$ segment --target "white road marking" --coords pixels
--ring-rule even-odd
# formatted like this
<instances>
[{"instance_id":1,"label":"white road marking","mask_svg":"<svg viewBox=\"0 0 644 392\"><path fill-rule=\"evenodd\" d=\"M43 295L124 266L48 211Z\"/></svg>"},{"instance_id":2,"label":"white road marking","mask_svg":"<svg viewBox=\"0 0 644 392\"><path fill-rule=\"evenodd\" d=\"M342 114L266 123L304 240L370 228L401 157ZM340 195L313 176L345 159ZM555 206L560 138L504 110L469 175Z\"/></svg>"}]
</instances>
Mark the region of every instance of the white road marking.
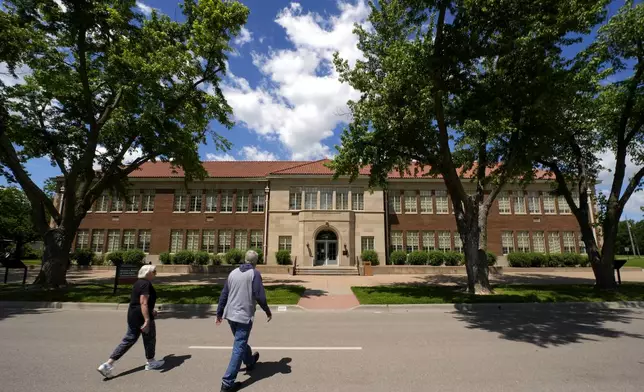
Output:
<instances>
[{"instance_id":1,"label":"white road marking","mask_svg":"<svg viewBox=\"0 0 644 392\"><path fill-rule=\"evenodd\" d=\"M357 351L362 350L362 347L258 347L252 346L253 350L279 350L302 351ZM232 350L232 347L228 346L189 346L189 349L217 350Z\"/></svg>"},{"instance_id":2,"label":"white road marking","mask_svg":"<svg viewBox=\"0 0 644 392\"><path fill-rule=\"evenodd\" d=\"M278 308L278 312L285 312L287 311L287 307L285 306L279 306Z\"/></svg>"}]
</instances>

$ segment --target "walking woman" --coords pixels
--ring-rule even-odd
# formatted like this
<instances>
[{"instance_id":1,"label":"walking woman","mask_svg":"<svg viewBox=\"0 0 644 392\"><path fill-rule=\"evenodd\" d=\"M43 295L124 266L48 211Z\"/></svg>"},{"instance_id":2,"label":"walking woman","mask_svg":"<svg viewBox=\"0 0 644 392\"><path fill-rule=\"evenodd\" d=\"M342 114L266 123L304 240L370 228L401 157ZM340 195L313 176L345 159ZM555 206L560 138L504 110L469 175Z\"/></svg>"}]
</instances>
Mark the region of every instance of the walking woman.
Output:
<instances>
[{"instance_id":1,"label":"walking woman","mask_svg":"<svg viewBox=\"0 0 644 392\"><path fill-rule=\"evenodd\" d=\"M97 371L107 378L111 377L114 363L122 357L137 341L142 334L147 362L145 368L147 370L159 369L163 366L164 360L155 360L156 333L155 320L157 313L154 309L157 298L156 292L151 281L156 275L156 268L152 265L143 265L139 271L137 282L134 284L129 305L127 317L127 324L128 326L126 334L122 341L116 348L107 361L98 367Z\"/></svg>"}]
</instances>

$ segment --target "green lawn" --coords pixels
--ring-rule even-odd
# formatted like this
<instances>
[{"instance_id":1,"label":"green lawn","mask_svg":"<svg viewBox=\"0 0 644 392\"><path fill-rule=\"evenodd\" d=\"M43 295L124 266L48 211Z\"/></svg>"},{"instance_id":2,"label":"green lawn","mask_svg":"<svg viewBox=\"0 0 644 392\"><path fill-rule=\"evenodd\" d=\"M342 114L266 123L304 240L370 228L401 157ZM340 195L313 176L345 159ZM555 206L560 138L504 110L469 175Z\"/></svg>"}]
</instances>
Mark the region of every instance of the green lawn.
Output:
<instances>
[{"instance_id":1,"label":"green lawn","mask_svg":"<svg viewBox=\"0 0 644 392\"><path fill-rule=\"evenodd\" d=\"M585 302L640 301L644 300L644 284L623 284L617 292L596 292L591 285L499 285L494 288L496 294L485 296L476 296L465 293L462 288L451 286L408 285L394 285L370 287L351 287L354 293L361 304L428 304L461 303L535 303L558 302Z\"/></svg>"},{"instance_id":2,"label":"green lawn","mask_svg":"<svg viewBox=\"0 0 644 392\"><path fill-rule=\"evenodd\" d=\"M31 301L64 302L118 303L128 303L132 285L120 285L116 295L112 295L113 286L96 284L84 285L71 285L65 288L56 290L44 290L31 287L24 288L19 285L0 285L0 301ZM154 286L157 292L159 304L216 304L222 289L222 285L164 285L160 284ZM266 286L268 304L291 305L297 304L305 288L301 286L284 285Z\"/></svg>"},{"instance_id":3,"label":"green lawn","mask_svg":"<svg viewBox=\"0 0 644 392\"><path fill-rule=\"evenodd\" d=\"M631 256L620 256L617 258L624 258L628 260L626 264L625 263L625 267L635 267L644 268L644 258L637 257Z\"/></svg>"},{"instance_id":4,"label":"green lawn","mask_svg":"<svg viewBox=\"0 0 644 392\"><path fill-rule=\"evenodd\" d=\"M35 259L33 260L22 260L22 262L26 265L41 265L41 260L39 259Z\"/></svg>"}]
</instances>

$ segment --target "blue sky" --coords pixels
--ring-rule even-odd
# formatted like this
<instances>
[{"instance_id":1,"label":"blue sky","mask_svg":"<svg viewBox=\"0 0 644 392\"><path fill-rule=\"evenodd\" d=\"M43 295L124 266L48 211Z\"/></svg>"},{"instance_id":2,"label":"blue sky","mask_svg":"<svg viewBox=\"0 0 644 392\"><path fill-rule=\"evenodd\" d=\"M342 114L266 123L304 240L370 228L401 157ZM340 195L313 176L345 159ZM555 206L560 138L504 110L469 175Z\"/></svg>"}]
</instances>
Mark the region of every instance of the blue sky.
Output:
<instances>
[{"instance_id":1,"label":"blue sky","mask_svg":"<svg viewBox=\"0 0 644 392\"><path fill-rule=\"evenodd\" d=\"M301 0L297 3L287 0L245 0L244 4L250 9L249 19L242 33L233 43L236 52L230 54L228 76L222 88L235 113L236 126L230 131L215 123L211 126L234 144L230 152L215 151L212 144L200 147L200 154L203 160L239 160L314 159L333 156L343 123L347 118L346 100L359 97L348 85L339 82L330 61L334 52L338 52L352 63L361 56L356 46L357 40L352 31L354 23L363 23L369 12L366 0ZM137 3L142 12L148 13L155 9L173 18L181 18L181 12L176 0L144 0ZM45 158L27 162L27 167L37 184L60 173ZM617 0L611 4L610 13L614 13L623 2ZM603 173L604 187L609 183L610 174ZM609 165L612 158L609 154L602 158ZM584 40L584 44L592 40L592 34ZM1 177L0 185L7 183Z\"/></svg>"}]
</instances>

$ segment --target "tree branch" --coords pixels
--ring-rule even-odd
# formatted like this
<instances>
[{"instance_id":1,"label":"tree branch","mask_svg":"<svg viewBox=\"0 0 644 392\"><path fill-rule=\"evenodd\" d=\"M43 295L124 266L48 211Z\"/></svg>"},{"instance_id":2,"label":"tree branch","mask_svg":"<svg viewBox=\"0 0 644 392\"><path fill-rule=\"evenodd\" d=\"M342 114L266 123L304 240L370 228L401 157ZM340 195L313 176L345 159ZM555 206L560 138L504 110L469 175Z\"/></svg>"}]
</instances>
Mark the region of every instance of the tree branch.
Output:
<instances>
[{"instance_id":1,"label":"tree branch","mask_svg":"<svg viewBox=\"0 0 644 392\"><path fill-rule=\"evenodd\" d=\"M639 186L641 182L644 177L644 166L638 170L638 171L629 182L628 186L620 198L618 202L618 212L620 216L626 204L632 195Z\"/></svg>"},{"instance_id":2,"label":"tree branch","mask_svg":"<svg viewBox=\"0 0 644 392\"><path fill-rule=\"evenodd\" d=\"M120 102L122 95L123 91L123 87L120 87L115 97L109 98L112 102L107 104L102 114L97 122L97 128L100 130L110 117L112 113L118 106Z\"/></svg>"},{"instance_id":3,"label":"tree branch","mask_svg":"<svg viewBox=\"0 0 644 392\"><path fill-rule=\"evenodd\" d=\"M45 140L48 147L51 151L51 155L61 171L65 175L67 175L67 170L64 164L64 160L62 157L63 155L56 141L51 138L51 134L47 131L44 119L41 114L44 110L39 110L36 106L35 102L31 100L32 109L37 117L40 127L40 132Z\"/></svg>"}]
</instances>

